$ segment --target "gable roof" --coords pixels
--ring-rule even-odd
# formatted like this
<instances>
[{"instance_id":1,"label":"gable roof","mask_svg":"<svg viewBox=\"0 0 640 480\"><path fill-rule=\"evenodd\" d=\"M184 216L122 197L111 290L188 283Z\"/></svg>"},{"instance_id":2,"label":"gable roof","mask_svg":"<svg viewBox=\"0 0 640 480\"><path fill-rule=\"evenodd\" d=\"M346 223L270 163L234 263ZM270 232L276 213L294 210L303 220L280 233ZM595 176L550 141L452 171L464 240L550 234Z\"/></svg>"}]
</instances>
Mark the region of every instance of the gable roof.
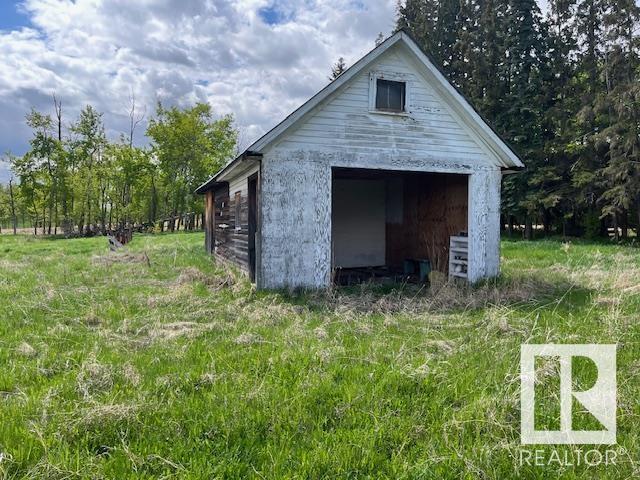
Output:
<instances>
[{"instance_id":1,"label":"gable roof","mask_svg":"<svg viewBox=\"0 0 640 480\"><path fill-rule=\"evenodd\" d=\"M466 123L488 150L492 152L497 160L496 166L506 169L522 169L524 165L518 156L511 148L496 132L472 105L468 99L453 85L446 78L406 30L402 29L389 37L363 57L281 122L248 147L245 152L229 163L195 191L199 193L203 193L217 183L220 178L236 166L239 162L248 157L259 156L261 152L279 139L316 107L335 92L350 81L384 53L396 44L403 44L414 56L424 68L424 73L433 81L433 85L449 104L463 119L467 119Z\"/></svg>"}]
</instances>

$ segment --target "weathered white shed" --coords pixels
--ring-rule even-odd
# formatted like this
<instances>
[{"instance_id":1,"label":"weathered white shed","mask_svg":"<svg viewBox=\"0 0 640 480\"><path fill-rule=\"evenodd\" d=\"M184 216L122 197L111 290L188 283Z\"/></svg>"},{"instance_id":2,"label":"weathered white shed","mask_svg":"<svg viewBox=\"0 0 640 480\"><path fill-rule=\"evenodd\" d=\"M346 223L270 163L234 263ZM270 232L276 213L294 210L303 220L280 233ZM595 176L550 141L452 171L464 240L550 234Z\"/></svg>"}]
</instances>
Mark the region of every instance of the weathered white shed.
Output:
<instances>
[{"instance_id":1,"label":"weathered white shed","mask_svg":"<svg viewBox=\"0 0 640 480\"><path fill-rule=\"evenodd\" d=\"M521 161L439 71L406 32L401 31L388 38L197 189L206 196L206 244L209 251L242 267L261 288L302 287L327 287L333 283L337 272L349 269L402 269L407 260L429 260L433 267L447 272L450 236L468 237L468 256L465 274L470 282L498 275L500 256L500 196L502 175L524 167Z\"/></svg>"}]
</instances>

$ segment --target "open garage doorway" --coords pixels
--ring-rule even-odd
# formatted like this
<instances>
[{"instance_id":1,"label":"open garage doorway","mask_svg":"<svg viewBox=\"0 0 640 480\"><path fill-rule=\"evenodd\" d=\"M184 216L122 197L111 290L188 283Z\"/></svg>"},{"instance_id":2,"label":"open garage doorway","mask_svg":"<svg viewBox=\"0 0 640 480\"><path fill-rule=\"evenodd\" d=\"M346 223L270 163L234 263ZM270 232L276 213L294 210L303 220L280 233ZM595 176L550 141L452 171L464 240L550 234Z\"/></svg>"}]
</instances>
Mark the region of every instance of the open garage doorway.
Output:
<instances>
[{"instance_id":1,"label":"open garage doorway","mask_svg":"<svg viewBox=\"0 0 640 480\"><path fill-rule=\"evenodd\" d=\"M429 271L436 270L446 274L449 267L449 245L451 236L465 236L468 229L468 175L358 169L333 168L332 173L332 258L334 280L336 284L345 285L370 281L382 283L417 282L427 282Z\"/></svg>"}]
</instances>

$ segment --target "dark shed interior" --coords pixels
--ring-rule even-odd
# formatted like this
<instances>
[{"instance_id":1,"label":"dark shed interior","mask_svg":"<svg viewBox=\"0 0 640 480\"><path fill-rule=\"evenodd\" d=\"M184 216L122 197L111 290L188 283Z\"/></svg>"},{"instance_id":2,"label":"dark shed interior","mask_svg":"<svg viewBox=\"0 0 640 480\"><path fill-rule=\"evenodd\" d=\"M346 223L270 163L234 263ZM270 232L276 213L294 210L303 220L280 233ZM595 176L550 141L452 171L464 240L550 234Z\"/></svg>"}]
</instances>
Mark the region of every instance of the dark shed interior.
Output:
<instances>
[{"instance_id":1,"label":"dark shed interior","mask_svg":"<svg viewBox=\"0 0 640 480\"><path fill-rule=\"evenodd\" d=\"M468 226L468 175L463 175L360 169L335 169L333 170L332 203L332 229L333 265L336 283L344 284L355 283L373 278L388 279L393 281L408 280L425 281L420 273L428 262L430 269L446 273L448 269L449 243L450 236L466 234Z\"/></svg>"}]
</instances>

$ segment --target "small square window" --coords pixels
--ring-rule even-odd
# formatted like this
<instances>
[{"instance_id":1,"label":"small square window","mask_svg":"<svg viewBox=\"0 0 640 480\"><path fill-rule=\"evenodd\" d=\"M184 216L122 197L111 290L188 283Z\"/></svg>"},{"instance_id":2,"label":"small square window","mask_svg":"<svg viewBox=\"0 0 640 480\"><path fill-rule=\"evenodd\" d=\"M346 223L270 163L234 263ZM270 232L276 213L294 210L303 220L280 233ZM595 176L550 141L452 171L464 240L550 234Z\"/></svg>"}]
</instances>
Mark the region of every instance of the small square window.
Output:
<instances>
[{"instance_id":1,"label":"small square window","mask_svg":"<svg viewBox=\"0 0 640 480\"><path fill-rule=\"evenodd\" d=\"M381 79L377 79L376 86L376 101L375 105L377 110L393 112L405 112L406 90L406 86L405 82L393 81Z\"/></svg>"}]
</instances>

